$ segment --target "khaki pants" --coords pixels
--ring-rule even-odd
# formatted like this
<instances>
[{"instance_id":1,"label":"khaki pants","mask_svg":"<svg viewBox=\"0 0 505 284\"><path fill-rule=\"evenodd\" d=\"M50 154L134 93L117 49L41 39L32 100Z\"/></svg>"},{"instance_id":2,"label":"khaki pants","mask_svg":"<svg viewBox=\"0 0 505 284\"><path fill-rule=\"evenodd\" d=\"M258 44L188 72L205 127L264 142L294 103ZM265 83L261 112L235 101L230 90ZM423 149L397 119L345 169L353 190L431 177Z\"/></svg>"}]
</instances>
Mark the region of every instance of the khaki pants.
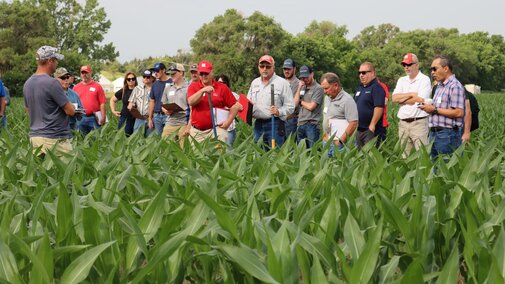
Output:
<instances>
[{"instance_id":1,"label":"khaki pants","mask_svg":"<svg viewBox=\"0 0 505 284\"><path fill-rule=\"evenodd\" d=\"M45 154L49 150L53 149L57 152L56 153L57 156L61 156L61 153L68 153L72 151L73 149L71 142L71 139L57 139L42 137L30 137L30 141L33 147L35 152L37 148L41 147L41 154Z\"/></svg>"},{"instance_id":2,"label":"khaki pants","mask_svg":"<svg viewBox=\"0 0 505 284\"><path fill-rule=\"evenodd\" d=\"M181 146L183 146L184 140L187 137L184 137L184 130L186 126L187 125L165 125L163 129L162 136L163 138L171 136L173 133L177 133L175 136L176 141L178 141Z\"/></svg>"},{"instance_id":3,"label":"khaki pants","mask_svg":"<svg viewBox=\"0 0 505 284\"><path fill-rule=\"evenodd\" d=\"M403 158L406 158L411 152L413 147L417 151L424 145L428 144L428 118L424 118L410 122L400 121L398 126L399 132L399 137L402 145L405 145L405 150L403 154Z\"/></svg>"},{"instance_id":4,"label":"khaki pants","mask_svg":"<svg viewBox=\"0 0 505 284\"><path fill-rule=\"evenodd\" d=\"M213 139L214 137L213 129L212 128L207 130L199 130L197 129L192 126L190 130L190 136L194 138L197 142L202 142L205 140L209 138ZM226 143L228 134L228 131L220 127L216 127L217 134L218 138L218 140Z\"/></svg>"}]
</instances>

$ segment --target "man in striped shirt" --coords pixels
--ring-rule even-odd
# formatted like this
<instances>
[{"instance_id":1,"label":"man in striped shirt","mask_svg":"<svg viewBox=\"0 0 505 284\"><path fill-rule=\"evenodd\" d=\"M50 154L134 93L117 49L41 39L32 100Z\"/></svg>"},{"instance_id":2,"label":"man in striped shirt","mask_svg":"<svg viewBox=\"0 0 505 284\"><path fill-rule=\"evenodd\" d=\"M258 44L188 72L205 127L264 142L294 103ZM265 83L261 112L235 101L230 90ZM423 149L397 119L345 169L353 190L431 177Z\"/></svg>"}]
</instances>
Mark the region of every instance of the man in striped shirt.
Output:
<instances>
[{"instance_id":1,"label":"man in striped shirt","mask_svg":"<svg viewBox=\"0 0 505 284\"><path fill-rule=\"evenodd\" d=\"M446 56L437 56L433 61L430 69L432 78L438 82L436 90L433 99L433 104L425 104L418 107L430 114L429 121L430 132L429 133L429 138L433 143L431 151L431 156L433 160L439 155L449 155L453 153L455 149L461 145L461 137L464 123L465 103L465 94L463 85L458 81L453 73L453 68L452 64Z\"/></svg>"}]
</instances>

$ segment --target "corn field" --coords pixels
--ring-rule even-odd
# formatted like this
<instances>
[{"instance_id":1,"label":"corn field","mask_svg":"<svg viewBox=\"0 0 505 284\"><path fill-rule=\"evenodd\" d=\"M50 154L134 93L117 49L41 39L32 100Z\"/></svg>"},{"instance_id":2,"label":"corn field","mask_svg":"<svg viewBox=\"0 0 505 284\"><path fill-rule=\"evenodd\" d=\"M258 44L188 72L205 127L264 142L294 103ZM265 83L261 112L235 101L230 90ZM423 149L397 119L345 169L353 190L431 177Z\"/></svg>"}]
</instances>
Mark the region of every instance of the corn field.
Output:
<instances>
[{"instance_id":1,"label":"corn field","mask_svg":"<svg viewBox=\"0 0 505 284\"><path fill-rule=\"evenodd\" d=\"M75 154L61 159L50 153L43 159L34 156L27 136L29 125L22 99L14 99L8 109L9 129L0 131L0 283L359 283L505 283L505 277L505 111L505 93L488 93L479 95L481 128L472 133L471 143L460 148L447 163L431 163L428 148L401 160L402 146L398 143L396 109L389 110L390 125L386 143L379 149L367 145L362 152L351 147L350 151L329 159L326 147L308 149L289 140L280 150L266 152L252 141L252 129L246 125L239 123L237 141L233 148L217 147L216 141L180 148L177 142L134 134L130 139L117 129L115 118L103 129L73 140Z\"/></svg>"}]
</instances>

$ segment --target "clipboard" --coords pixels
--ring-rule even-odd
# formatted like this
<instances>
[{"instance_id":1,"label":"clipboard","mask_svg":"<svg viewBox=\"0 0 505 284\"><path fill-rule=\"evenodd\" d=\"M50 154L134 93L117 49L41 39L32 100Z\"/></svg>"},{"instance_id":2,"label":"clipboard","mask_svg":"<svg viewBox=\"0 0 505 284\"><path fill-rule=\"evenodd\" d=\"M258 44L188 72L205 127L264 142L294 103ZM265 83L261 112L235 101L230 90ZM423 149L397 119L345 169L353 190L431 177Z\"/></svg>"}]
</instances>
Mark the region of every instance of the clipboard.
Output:
<instances>
[{"instance_id":1,"label":"clipboard","mask_svg":"<svg viewBox=\"0 0 505 284\"><path fill-rule=\"evenodd\" d=\"M330 131L330 136L333 136L335 140L339 139L345 132L349 123L346 119L330 119L328 120L328 124Z\"/></svg>"},{"instance_id":2,"label":"clipboard","mask_svg":"<svg viewBox=\"0 0 505 284\"><path fill-rule=\"evenodd\" d=\"M178 112L181 111L185 111L185 110L181 108L178 104L174 103L167 103L162 105L162 107L168 111Z\"/></svg>"},{"instance_id":3,"label":"clipboard","mask_svg":"<svg viewBox=\"0 0 505 284\"><path fill-rule=\"evenodd\" d=\"M243 110L238 112L237 118L238 117L245 122L250 125L252 125L252 119L253 105L247 98L244 94L240 94L239 97L239 103L243 106Z\"/></svg>"}]
</instances>

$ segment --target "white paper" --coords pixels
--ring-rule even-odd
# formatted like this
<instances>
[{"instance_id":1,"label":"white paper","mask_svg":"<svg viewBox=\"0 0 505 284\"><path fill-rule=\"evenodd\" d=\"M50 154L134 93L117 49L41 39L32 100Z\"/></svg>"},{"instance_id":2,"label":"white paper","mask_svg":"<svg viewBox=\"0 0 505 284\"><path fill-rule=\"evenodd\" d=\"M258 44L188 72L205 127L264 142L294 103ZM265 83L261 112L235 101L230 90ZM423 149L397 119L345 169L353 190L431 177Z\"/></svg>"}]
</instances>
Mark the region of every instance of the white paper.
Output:
<instances>
[{"instance_id":1,"label":"white paper","mask_svg":"<svg viewBox=\"0 0 505 284\"><path fill-rule=\"evenodd\" d=\"M100 120L101 122L102 115L101 111L96 111L98 112L94 112L94 114L96 118L99 125L100 125ZM105 120L105 122L108 122L108 119L106 115Z\"/></svg>"},{"instance_id":2,"label":"white paper","mask_svg":"<svg viewBox=\"0 0 505 284\"><path fill-rule=\"evenodd\" d=\"M214 113L214 117L216 125L219 125L223 123L227 120L229 113L229 111L224 109L218 108L213 108Z\"/></svg>"},{"instance_id":3,"label":"white paper","mask_svg":"<svg viewBox=\"0 0 505 284\"><path fill-rule=\"evenodd\" d=\"M328 123L329 123L330 132L330 136L334 136L334 140L336 140L340 138L345 132L349 123L346 119L329 119Z\"/></svg>"}]
</instances>

